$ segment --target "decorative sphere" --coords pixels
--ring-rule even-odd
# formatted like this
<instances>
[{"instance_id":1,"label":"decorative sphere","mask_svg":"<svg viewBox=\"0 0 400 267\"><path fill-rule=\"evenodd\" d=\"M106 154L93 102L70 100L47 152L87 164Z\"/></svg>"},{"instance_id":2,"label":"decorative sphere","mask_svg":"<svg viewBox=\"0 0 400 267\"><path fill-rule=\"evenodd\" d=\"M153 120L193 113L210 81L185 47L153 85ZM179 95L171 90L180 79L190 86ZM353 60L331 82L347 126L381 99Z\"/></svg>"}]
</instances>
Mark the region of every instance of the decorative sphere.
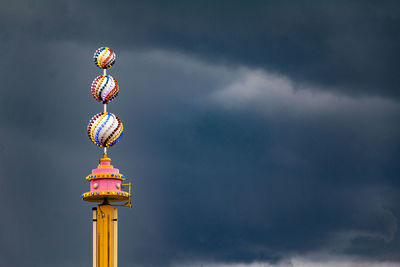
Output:
<instances>
[{"instance_id":1,"label":"decorative sphere","mask_svg":"<svg viewBox=\"0 0 400 267\"><path fill-rule=\"evenodd\" d=\"M117 116L112 113L108 112L104 112L94 115L89 123L88 128L88 135L91 141L95 144L100 147L110 147L117 143L123 135L123 124Z\"/></svg>"},{"instance_id":2,"label":"decorative sphere","mask_svg":"<svg viewBox=\"0 0 400 267\"><path fill-rule=\"evenodd\" d=\"M116 80L110 75L101 75L97 77L96 77L92 83L91 87L91 91L94 98L98 101L103 103L107 103L113 100L118 94L119 90L119 86Z\"/></svg>"},{"instance_id":3,"label":"decorative sphere","mask_svg":"<svg viewBox=\"0 0 400 267\"><path fill-rule=\"evenodd\" d=\"M120 189L121 185L120 183L116 183L116 188L119 189Z\"/></svg>"},{"instance_id":4,"label":"decorative sphere","mask_svg":"<svg viewBox=\"0 0 400 267\"><path fill-rule=\"evenodd\" d=\"M102 69L109 69L113 66L115 62L116 56L115 52L111 49L107 47L102 47L98 49L97 49L95 53L94 54L94 62L96 66Z\"/></svg>"},{"instance_id":5,"label":"decorative sphere","mask_svg":"<svg viewBox=\"0 0 400 267\"><path fill-rule=\"evenodd\" d=\"M94 183L93 186L94 189L97 189L98 187L98 183Z\"/></svg>"}]
</instances>

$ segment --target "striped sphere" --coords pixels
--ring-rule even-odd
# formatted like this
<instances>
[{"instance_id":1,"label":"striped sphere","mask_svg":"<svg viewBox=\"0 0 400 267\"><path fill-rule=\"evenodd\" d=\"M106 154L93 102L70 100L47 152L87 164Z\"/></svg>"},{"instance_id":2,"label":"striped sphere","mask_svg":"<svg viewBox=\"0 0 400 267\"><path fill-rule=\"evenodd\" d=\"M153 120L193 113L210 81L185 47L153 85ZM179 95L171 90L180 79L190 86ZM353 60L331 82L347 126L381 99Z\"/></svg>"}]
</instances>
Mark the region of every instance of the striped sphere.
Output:
<instances>
[{"instance_id":1,"label":"striped sphere","mask_svg":"<svg viewBox=\"0 0 400 267\"><path fill-rule=\"evenodd\" d=\"M116 56L115 52L111 49L107 47L102 47L98 49L97 49L95 53L94 54L94 61L95 65L101 69L109 69L113 66L115 62Z\"/></svg>"},{"instance_id":2,"label":"striped sphere","mask_svg":"<svg viewBox=\"0 0 400 267\"><path fill-rule=\"evenodd\" d=\"M100 147L110 147L117 143L123 135L123 124L117 116L112 113L108 112L104 112L94 115L89 123L88 128L88 135L91 141L95 144Z\"/></svg>"},{"instance_id":3,"label":"striped sphere","mask_svg":"<svg viewBox=\"0 0 400 267\"><path fill-rule=\"evenodd\" d=\"M119 90L119 86L116 80L110 75L100 75L93 80L91 87L91 91L94 98L98 101L103 103L107 103L113 100L118 94Z\"/></svg>"}]
</instances>

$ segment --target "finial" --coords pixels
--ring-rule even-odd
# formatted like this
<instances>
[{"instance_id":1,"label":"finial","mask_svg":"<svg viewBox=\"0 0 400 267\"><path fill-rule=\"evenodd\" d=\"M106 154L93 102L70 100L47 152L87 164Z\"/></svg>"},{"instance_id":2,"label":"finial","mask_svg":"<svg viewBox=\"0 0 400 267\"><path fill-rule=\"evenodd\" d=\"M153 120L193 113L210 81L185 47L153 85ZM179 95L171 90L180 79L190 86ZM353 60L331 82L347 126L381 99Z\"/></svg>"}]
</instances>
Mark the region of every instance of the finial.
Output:
<instances>
[{"instance_id":1,"label":"finial","mask_svg":"<svg viewBox=\"0 0 400 267\"><path fill-rule=\"evenodd\" d=\"M109 69L113 66L115 62L116 56L115 52L111 49L107 47L102 47L98 49L97 49L93 56L94 62L96 66L102 69Z\"/></svg>"}]
</instances>

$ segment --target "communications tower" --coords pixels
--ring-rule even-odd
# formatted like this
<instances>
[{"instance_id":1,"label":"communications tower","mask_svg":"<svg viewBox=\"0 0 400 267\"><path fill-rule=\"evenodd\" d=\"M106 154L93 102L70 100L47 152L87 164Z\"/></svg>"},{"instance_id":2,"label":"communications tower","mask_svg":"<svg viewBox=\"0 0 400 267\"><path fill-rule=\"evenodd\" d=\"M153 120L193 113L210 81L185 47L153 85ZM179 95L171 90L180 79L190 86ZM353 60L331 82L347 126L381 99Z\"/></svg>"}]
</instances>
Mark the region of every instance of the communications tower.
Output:
<instances>
[{"instance_id":1,"label":"communications tower","mask_svg":"<svg viewBox=\"0 0 400 267\"><path fill-rule=\"evenodd\" d=\"M96 145L103 148L103 157L100 158L98 167L91 172L86 178L90 185L90 191L82 194L81 198L85 201L99 203L93 210L93 267L117 267L118 251L118 206L132 207L131 202L131 183L125 183L125 176L119 170L111 165L111 160L107 155L107 149L117 143L123 135L123 125L120 119L115 115L107 111L107 104L117 96L119 91L119 86L116 80L112 76L107 74L107 69L109 69L115 64L116 55L114 51L107 47L100 47L94 54L94 62L96 66L103 70L103 74L95 78L91 87L91 91L94 98L104 106L104 111L93 116L88 125L88 134L91 141Z\"/></svg>"}]
</instances>

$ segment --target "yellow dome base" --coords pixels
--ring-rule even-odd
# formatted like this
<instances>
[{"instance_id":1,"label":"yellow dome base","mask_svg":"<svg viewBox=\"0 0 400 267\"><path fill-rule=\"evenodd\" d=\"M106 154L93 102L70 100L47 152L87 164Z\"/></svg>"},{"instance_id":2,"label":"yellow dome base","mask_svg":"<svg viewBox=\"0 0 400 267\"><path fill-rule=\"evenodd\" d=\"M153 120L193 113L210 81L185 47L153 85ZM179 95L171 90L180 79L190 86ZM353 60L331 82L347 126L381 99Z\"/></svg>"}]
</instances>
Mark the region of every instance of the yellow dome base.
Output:
<instances>
[{"instance_id":1,"label":"yellow dome base","mask_svg":"<svg viewBox=\"0 0 400 267\"><path fill-rule=\"evenodd\" d=\"M87 192L83 194L82 193L82 198L84 201L93 202L102 202L106 199L110 202L117 202L126 201L130 199L130 195L128 192L122 191L94 191L90 192Z\"/></svg>"}]
</instances>

